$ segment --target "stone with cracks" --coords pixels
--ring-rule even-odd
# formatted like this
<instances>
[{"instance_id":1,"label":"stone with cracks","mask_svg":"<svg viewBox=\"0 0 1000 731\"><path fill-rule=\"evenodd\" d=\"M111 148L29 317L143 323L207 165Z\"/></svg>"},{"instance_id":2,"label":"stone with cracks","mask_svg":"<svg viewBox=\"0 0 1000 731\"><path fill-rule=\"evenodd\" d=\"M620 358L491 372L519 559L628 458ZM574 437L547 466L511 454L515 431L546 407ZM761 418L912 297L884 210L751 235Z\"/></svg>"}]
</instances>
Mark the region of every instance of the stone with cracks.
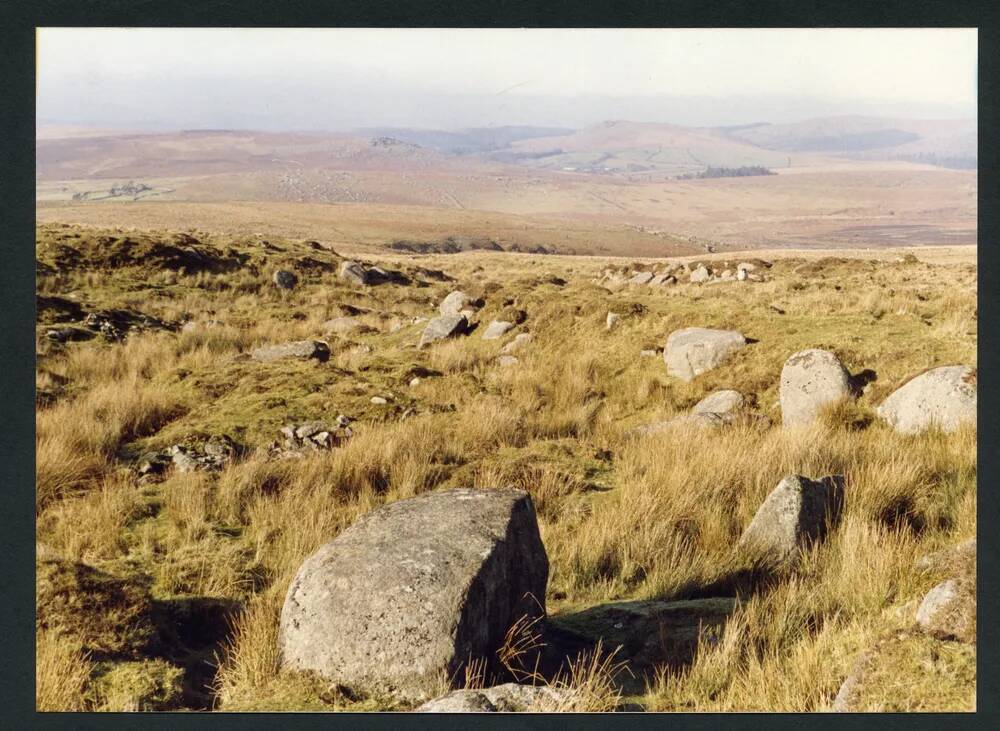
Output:
<instances>
[{"instance_id":1,"label":"stone with cracks","mask_svg":"<svg viewBox=\"0 0 1000 731\"><path fill-rule=\"evenodd\" d=\"M954 365L935 368L913 378L891 394L877 409L877 414L899 432L913 434L935 426L946 432L952 432L964 423L975 423L977 418L977 369L962 365Z\"/></svg>"},{"instance_id":2,"label":"stone with cracks","mask_svg":"<svg viewBox=\"0 0 1000 731\"><path fill-rule=\"evenodd\" d=\"M448 315L434 318L427 323L417 347L422 348L434 342L464 333L468 326L468 321L464 315Z\"/></svg>"},{"instance_id":3,"label":"stone with cracks","mask_svg":"<svg viewBox=\"0 0 1000 731\"><path fill-rule=\"evenodd\" d=\"M428 700L427 690L443 676L453 684L461 684L467 664L482 661L493 671L497 653L509 628L520 619L544 616L548 565L531 498L524 491L497 489L454 489L434 492L389 504L361 518L303 562L289 588L280 616L278 640L283 666L296 670L310 670L334 682L363 692L384 693L408 700Z\"/></svg>"},{"instance_id":4,"label":"stone with cracks","mask_svg":"<svg viewBox=\"0 0 1000 731\"><path fill-rule=\"evenodd\" d=\"M800 547L806 543L823 539L828 530L839 518L843 503L843 476L832 476L814 480L797 475L784 478L765 499L739 540L739 546L756 550L776 563L781 563L793 557Z\"/></svg>"},{"instance_id":5,"label":"stone with cracks","mask_svg":"<svg viewBox=\"0 0 1000 731\"><path fill-rule=\"evenodd\" d=\"M779 391L783 425L788 428L811 423L818 417L823 407L852 396L850 375L836 355L828 351L817 349L807 349L794 354L786 361L781 372Z\"/></svg>"},{"instance_id":6,"label":"stone with cracks","mask_svg":"<svg viewBox=\"0 0 1000 731\"><path fill-rule=\"evenodd\" d=\"M722 364L735 352L746 345L746 338L740 333L735 331L700 328L685 328L671 333L666 342L664 350L664 358L668 374L689 382L695 377Z\"/></svg>"}]
</instances>

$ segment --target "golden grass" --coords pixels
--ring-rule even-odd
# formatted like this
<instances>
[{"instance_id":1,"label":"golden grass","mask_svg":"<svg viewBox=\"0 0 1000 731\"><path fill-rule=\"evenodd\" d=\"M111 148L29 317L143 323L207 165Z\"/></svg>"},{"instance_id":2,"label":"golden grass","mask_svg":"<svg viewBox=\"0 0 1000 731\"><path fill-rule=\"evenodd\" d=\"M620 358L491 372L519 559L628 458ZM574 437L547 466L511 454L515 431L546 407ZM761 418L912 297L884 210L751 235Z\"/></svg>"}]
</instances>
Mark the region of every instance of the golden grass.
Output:
<instances>
[{"instance_id":1,"label":"golden grass","mask_svg":"<svg viewBox=\"0 0 1000 731\"><path fill-rule=\"evenodd\" d=\"M715 643L706 640L688 668L663 669L641 702L660 710L825 710L859 652L884 630L886 613L926 593L930 579L912 568L915 557L975 535L976 429L902 437L874 418L873 407L912 374L934 365L975 362L976 277L961 265L822 264L811 274L793 273L798 262L776 261L770 283L605 291L591 282L607 261L506 256L420 259L420 266L441 266L459 281L422 288L379 287L358 292L328 273L316 276L282 299L268 286L269 268L226 275L163 275L152 288L138 272L69 273L61 284L43 279L39 289L58 294L77 287L102 306L134 306L167 321L187 315L223 323L187 333L133 333L124 344L76 343L39 357L39 369L67 390L36 415L38 539L73 561L125 564L149 578L157 596L230 598L245 602L219 653L215 705L222 710L396 708L389 699L348 699L320 683L280 669L276 643L277 622L286 589L302 560L377 505L446 486L521 487L533 495L551 568L547 606L553 615L614 600L741 594L742 605ZM819 423L796 433L746 422L712 432L682 427L644 438L627 436L633 427L682 413L714 389L735 388L755 400L756 409L780 424L776 382L785 358L806 346L833 349L853 373L870 367L879 374L859 402L830 408ZM764 497L786 474L846 475L845 515L828 537L765 587L751 580L762 567L733 547ZM140 451L225 432L253 447L265 447L282 423L334 418L341 412L354 418L355 435L343 448L280 462L253 453L217 474L168 475L165 482L141 486L128 466ZM512 298L529 317L516 331L534 334L515 367L499 368L493 360L506 341L482 341L478 334L417 351L420 325L389 332L388 322L433 315L438 301L452 288L473 289L488 280L502 283L487 296L484 325ZM662 345L670 330L693 325L735 328L760 341L689 384L667 377L661 358L639 358L639 350ZM341 303L371 308L376 333L330 337L330 363L259 364L236 357L261 343L322 336L322 321L338 315ZM619 701L609 676L620 658L608 649L582 659L561 683L583 690L586 709L602 710ZM646 307L609 333L603 324L606 312L633 310ZM564 288L541 282L550 273L571 280ZM389 394L390 405L373 406L371 396Z\"/></svg>"}]
</instances>

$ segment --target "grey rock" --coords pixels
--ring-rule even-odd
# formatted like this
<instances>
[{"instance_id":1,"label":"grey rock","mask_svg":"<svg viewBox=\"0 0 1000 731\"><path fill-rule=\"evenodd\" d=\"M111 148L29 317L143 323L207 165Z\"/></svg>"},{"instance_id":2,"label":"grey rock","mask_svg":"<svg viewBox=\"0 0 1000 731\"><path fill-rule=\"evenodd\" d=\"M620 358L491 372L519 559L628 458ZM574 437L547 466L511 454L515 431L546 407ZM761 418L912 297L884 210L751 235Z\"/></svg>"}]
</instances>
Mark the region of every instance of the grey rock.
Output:
<instances>
[{"instance_id":1,"label":"grey rock","mask_svg":"<svg viewBox=\"0 0 1000 731\"><path fill-rule=\"evenodd\" d=\"M501 337L514 327L513 323L505 321L493 321L486 329L482 337L485 340L497 339Z\"/></svg>"},{"instance_id":2,"label":"grey rock","mask_svg":"<svg viewBox=\"0 0 1000 731\"><path fill-rule=\"evenodd\" d=\"M367 285L371 283L371 278L364 266L357 262L347 260L342 262L338 273L339 277L345 279L354 284Z\"/></svg>"},{"instance_id":3,"label":"grey rock","mask_svg":"<svg viewBox=\"0 0 1000 731\"><path fill-rule=\"evenodd\" d=\"M439 311L442 316L453 316L462 314L464 310L474 310L474 300L464 292L456 290L446 296L439 306Z\"/></svg>"},{"instance_id":4,"label":"grey rock","mask_svg":"<svg viewBox=\"0 0 1000 731\"><path fill-rule=\"evenodd\" d=\"M532 334L528 333L520 333L514 337L514 339L501 348L501 354L513 354L521 351L530 344L533 338Z\"/></svg>"},{"instance_id":5,"label":"grey rock","mask_svg":"<svg viewBox=\"0 0 1000 731\"><path fill-rule=\"evenodd\" d=\"M645 271L647 272L639 272L629 279L628 283L635 286L648 284L652 281L655 275L651 272Z\"/></svg>"},{"instance_id":6,"label":"grey rock","mask_svg":"<svg viewBox=\"0 0 1000 731\"><path fill-rule=\"evenodd\" d=\"M81 328L68 326L48 330L44 335L49 339L59 342L84 341L89 340L95 337L95 333L89 330Z\"/></svg>"},{"instance_id":7,"label":"grey rock","mask_svg":"<svg viewBox=\"0 0 1000 731\"><path fill-rule=\"evenodd\" d=\"M439 698L427 702L417 708L417 712L446 713L481 712L545 712L571 708L577 696L572 690L541 685L532 686L513 683L507 683L502 685L476 690L471 689L457 690Z\"/></svg>"},{"instance_id":8,"label":"grey rock","mask_svg":"<svg viewBox=\"0 0 1000 731\"><path fill-rule=\"evenodd\" d=\"M722 364L734 353L746 345L746 339L741 333L729 330L718 330L702 328L685 328L671 333L666 342L664 350L664 358L668 374L689 382L695 377Z\"/></svg>"},{"instance_id":9,"label":"grey rock","mask_svg":"<svg viewBox=\"0 0 1000 731\"><path fill-rule=\"evenodd\" d=\"M891 394L877 409L877 414L899 432L912 435L936 425L946 432L952 432L964 423L975 423L977 416L977 370L963 365L937 367L913 378Z\"/></svg>"},{"instance_id":10,"label":"grey rock","mask_svg":"<svg viewBox=\"0 0 1000 731\"><path fill-rule=\"evenodd\" d=\"M745 402L743 395L734 390L720 390L710 394L697 403L692 409L692 414L711 413L722 415L729 415L734 414L742 408Z\"/></svg>"},{"instance_id":11,"label":"grey rock","mask_svg":"<svg viewBox=\"0 0 1000 731\"><path fill-rule=\"evenodd\" d=\"M838 521L842 510L844 484L842 476L832 476L814 480L797 475L784 478L767 497L740 538L739 543L740 548L753 548L777 563L787 561L806 543L824 538L830 526Z\"/></svg>"},{"instance_id":12,"label":"grey rock","mask_svg":"<svg viewBox=\"0 0 1000 731\"><path fill-rule=\"evenodd\" d=\"M329 346L324 341L304 340L258 348L250 352L254 360L262 362L270 362L287 358L294 358L315 359L321 362L326 362L330 356Z\"/></svg>"},{"instance_id":13,"label":"grey rock","mask_svg":"<svg viewBox=\"0 0 1000 731\"><path fill-rule=\"evenodd\" d=\"M850 375L836 355L828 351L817 349L808 349L793 354L784 364L780 377L779 396L782 413L782 422L785 427L794 427L811 423L816 419L824 406L852 396Z\"/></svg>"},{"instance_id":14,"label":"grey rock","mask_svg":"<svg viewBox=\"0 0 1000 731\"><path fill-rule=\"evenodd\" d=\"M612 330L617 324L621 319L621 315L613 312L608 312L606 318L606 330Z\"/></svg>"},{"instance_id":15,"label":"grey rock","mask_svg":"<svg viewBox=\"0 0 1000 731\"><path fill-rule=\"evenodd\" d=\"M467 318L462 314L456 315L446 315L434 318L429 321L423 332L417 348L423 348L434 342L456 336L465 332L468 326Z\"/></svg>"},{"instance_id":16,"label":"grey rock","mask_svg":"<svg viewBox=\"0 0 1000 731\"><path fill-rule=\"evenodd\" d=\"M273 273L272 279L273 283L280 289L285 290L290 290L294 289L298 282L298 278L293 272L286 270L278 270Z\"/></svg>"},{"instance_id":17,"label":"grey rock","mask_svg":"<svg viewBox=\"0 0 1000 731\"><path fill-rule=\"evenodd\" d=\"M352 317L337 317L323 323L323 329L326 334L361 334L374 332L374 328L367 325Z\"/></svg>"},{"instance_id":18,"label":"grey rock","mask_svg":"<svg viewBox=\"0 0 1000 731\"><path fill-rule=\"evenodd\" d=\"M689 281L692 283L702 283L711 279L711 274L707 267L700 265L694 268L689 277Z\"/></svg>"},{"instance_id":19,"label":"grey rock","mask_svg":"<svg viewBox=\"0 0 1000 731\"><path fill-rule=\"evenodd\" d=\"M298 670L311 670L332 681L367 692L380 692L411 700L427 700L426 688L442 676L458 680L468 662L484 661L492 667L507 630L519 619L543 616L549 564L540 538L534 508L529 494L515 490L454 489L433 492L383 506L360 519L303 562L288 590L279 622L279 647L284 666Z\"/></svg>"}]
</instances>

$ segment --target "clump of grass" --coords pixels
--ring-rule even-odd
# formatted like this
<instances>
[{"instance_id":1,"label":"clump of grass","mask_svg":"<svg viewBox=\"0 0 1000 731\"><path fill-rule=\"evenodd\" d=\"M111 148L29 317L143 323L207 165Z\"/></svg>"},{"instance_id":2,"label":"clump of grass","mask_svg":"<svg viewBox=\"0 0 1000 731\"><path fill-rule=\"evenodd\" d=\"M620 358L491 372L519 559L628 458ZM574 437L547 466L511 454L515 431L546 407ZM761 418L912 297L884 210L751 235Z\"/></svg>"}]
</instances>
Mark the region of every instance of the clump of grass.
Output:
<instances>
[{"instance_id":1,"label":"clump of grass","mask_svg":"<svg viewBox=\"0 0 1000 731\"><path fill-rule=\"evenodd\" d=\"M85 694L92 671L92 667L87 654L76 640L55 632L40 631L36 633L35 679L36 693L36 711L82 711L89 710L85 701Z\"/></svg>"}]
</instances>

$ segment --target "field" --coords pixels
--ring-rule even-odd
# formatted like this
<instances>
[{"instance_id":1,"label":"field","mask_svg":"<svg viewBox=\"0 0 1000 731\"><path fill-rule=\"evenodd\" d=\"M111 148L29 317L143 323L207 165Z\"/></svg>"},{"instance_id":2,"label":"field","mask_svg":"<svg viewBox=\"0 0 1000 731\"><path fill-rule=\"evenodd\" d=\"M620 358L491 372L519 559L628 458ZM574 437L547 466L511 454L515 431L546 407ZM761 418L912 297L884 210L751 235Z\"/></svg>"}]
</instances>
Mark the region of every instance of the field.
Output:
<instances>
[{"instance_id":1,"label":"field","mask_svg":"<svg viewBox=\"0 0 1000 731\"><path fill-rule=\"evenodd\" d=\"M572 215L585 196L564 181L547 197L528 187L513 197L479 196L473 184L460 206L232 200L41 203L38 212L37 484L38 592L38 708L70 710L406 710L408 704L281 668L276 641L279 610L293 574L307 556L377 505L448 487L521 487L532 495L551 568L546 601L554 628L613 639L609 605L643 608L644 602L734 597L737 606L718 630L669 663L646 665L608 640L598 661L569 679L589 710L628 705L654 711L826 711L861 656L874 658L857 707L869 710L970 710L975 704L975 646L932 638L914 629L914 606L945 574L917 566L919 558L976 536L976 429L903 436L875 417L874 407L910 377L935 365L976 364L977 276L974 246L902 248L911 243L958 243L975 234L975 174L913 167L894 171L792 172L763 179L622 183L581 180L593 192L630 209L627 215ZM828 536L779 571L765 571L734 545L764 498L787 474L846 476L844 515ZM805 347L831 350L853 374L875 373L858 401L837 404L805 431L783 430L776 388L784 360ZM662 357L640 357L677 329L694 326L736 329L754 341L725 364L686 383L667 375ZM762 281L606 289L596 282L606 268L637 271L695 260L723 267L764 256L772 261ZM425 318L456 288L485 301L475 320L524 320L500 341L472 334L416 349ZM680 414L715 389L738 389L768 421L748 421L703 433L686 426L636 438L633 428ZM221 471L139 473L145 455L179 445L194 447L225 435L242 449ZM270 447L285 424L332 419L350 417L354 434L339 446L297 459L275 459ZM451 234L598 255L560 256L488 251L417 256L388 250L393 239L441 240ZM123 310L126 336L58 342L46 334L90 313ZM336 275L344 254L403 273L410 283L355 286ZM331 357L258 362L246 355L259 346L303 339L326 340ZM534 336L513 365L498 364L499 349L523 331ZM327 334L323 323L348 314L368 327L348 334ZM297 270L299 286L281 292L270 279L279 267ZM604 325L609 311L623 316L612 330Z\"/></svg>"}]
</instances>

